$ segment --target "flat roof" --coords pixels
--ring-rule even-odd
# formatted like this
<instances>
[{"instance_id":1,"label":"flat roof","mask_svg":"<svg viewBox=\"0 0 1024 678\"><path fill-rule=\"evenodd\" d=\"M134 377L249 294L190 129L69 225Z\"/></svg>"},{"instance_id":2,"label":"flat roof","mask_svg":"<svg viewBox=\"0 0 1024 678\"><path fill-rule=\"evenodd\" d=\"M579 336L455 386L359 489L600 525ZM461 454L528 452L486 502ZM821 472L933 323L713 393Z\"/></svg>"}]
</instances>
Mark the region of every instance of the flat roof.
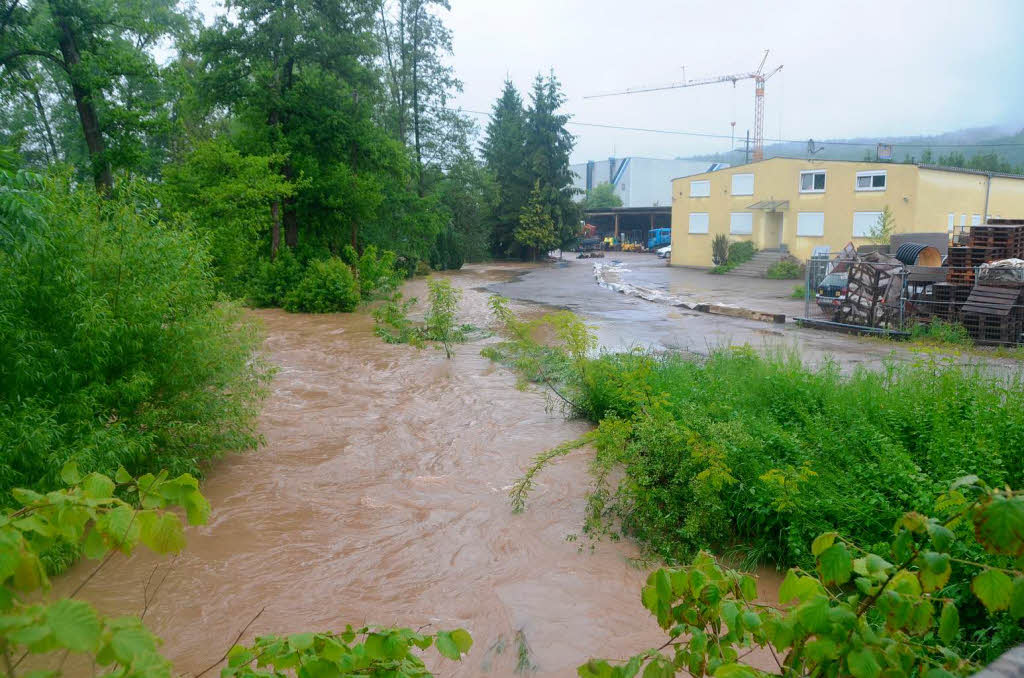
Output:
<instances>
[{"instance_id":1,"label":"flat roof","mask_svg":"<svg viewBox=\"0 0 1024 678\"><path fill-rule=\"evenodd\" d=\"M696 175L686 175L673 178L671 181L745 167L778 159L789 160L812 161L817 164L830 163L855 163L904 166L908 165L934 171L943 171L957 173L1018 179L1024 179L1024 175L1011 173L996 172L931 164L892 162L894 161L870 160L835 159L819 159L789 156L774 156L760 161L753 161L710 170Z\"/></svg>"},{"instance_id":2,"label":"flat roof","mask_svg":"<svg viewBox=\"0 0 1024 678\"><path fill-rule=\"evenodd\" d=\"M583 213L590 216L595 216L621 214L634 214L657 213L671 214L671 205L667 206L635 207L623 207L599 208L588 210L584 209Z\"/></svg>"}]
</instances>

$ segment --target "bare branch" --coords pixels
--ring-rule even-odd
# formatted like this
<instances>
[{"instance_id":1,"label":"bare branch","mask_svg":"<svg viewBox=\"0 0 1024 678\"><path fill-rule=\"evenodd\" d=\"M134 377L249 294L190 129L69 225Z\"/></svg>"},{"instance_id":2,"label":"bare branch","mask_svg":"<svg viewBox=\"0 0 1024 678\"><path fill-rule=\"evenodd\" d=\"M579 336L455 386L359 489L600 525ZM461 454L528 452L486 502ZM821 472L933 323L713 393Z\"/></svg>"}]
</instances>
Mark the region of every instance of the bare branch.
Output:
<instances>
[{"instance_id":1,"label":"bare branch","mask_svg":"<svg viewBox=\"0 0 1024 678\"><path fill-rule=\"evenodd\" d=\"M221 657L201 672L197 674L194 678L200 678L207 673L218 666L222 662L225 660L232 647L238 644L239 641L249 628L264 611L266 607L264 607L253 617L239 633Z\"/></svg>"}]
</instances>

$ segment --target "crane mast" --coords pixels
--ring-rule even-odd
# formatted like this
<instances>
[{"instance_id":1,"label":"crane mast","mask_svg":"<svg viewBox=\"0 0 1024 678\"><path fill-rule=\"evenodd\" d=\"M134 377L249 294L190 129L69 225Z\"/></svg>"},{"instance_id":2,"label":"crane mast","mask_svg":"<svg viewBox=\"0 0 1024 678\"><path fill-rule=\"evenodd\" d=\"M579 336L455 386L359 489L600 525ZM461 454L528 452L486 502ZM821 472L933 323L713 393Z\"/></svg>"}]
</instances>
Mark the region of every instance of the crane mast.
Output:
<instances>
[{"instance_id":1,"label":"crane mast","mask_svg":"<svg viewBox=\"0 0 1024 678\"><path fill-rule=\"evenodd\" d=\"M763 131L765 82L784 67L780 65L769 72L764 72L764 65L767 59L769 51L765 50L761 63L755 71L679 81L663 85L636 87L618 91L588 96L583 98L588 99L669 90L728 82L735 84L739 81L751 79L755 81L754 124L754 145L752 157L754 161L764 160L764 136Z\"/></svg>"}]
</instances>

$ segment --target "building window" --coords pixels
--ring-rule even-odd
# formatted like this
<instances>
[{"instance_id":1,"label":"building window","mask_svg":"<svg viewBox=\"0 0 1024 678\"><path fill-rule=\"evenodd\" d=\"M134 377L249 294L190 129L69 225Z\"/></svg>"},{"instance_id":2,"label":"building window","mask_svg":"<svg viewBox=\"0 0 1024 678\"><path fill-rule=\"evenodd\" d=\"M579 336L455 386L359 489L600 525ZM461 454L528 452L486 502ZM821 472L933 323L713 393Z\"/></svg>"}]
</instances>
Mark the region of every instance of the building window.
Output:
<instances>
[{"instance_id":1,"label":"building window","mask_svg":"<svg viewBox=\"0 0 1024 678\"><path fill-rule=\"evenodd\" d=\"M853 237L869 237L872 230L876 228L882 213L878 211L872 211L870 212L854 212L853 219Z\"/></svg>"},{"instance_id":2,"label":"building window","mask_svg":"<svg viewBox=\"0 0 1024 678\"><path fill-rule=\"evenodd\" d=\"M800 192L824 192L826 184L826 172L823 170L815 171L802 171L800 174Z\"/></svg>"},{"instance_id":3,"label":"building window","mask_svg":"<svg viewBox=\"0 0 1024 678\"><path fill-rule=\"evenodd\" d=\"M737 235L752 235L752 220L753 214L749 212L742 212L740 213L730 213L730 234Z\"/></svg>"},{"instance_id":4,"label":"building window","mask_svg":"<svg viewBox=\"0 0 1024 678\"><path fill-rule=\"evenodd\" d=\"M856 191L883 191L886 187L886 170L872 171L858 172L856 175Z\"/></svg>"},{"instance_id":5,"label":"building window","mask_svg":"<svg viewBox=\"0 0 1024 678\"><path fill-rule=\"evenodd\" d=\"M703 181L690 181L690 197L706 197L710 196L710 181L707 180Z\"/></svg>"},{"instance_id":6,"label":"building window","mask_svg":"<svg viewBox=\"0 0 1024 678\"><path fill-rule=\"evenodd\" d=\"M709 231L709 217L708 213L689 213L689 233L694 234L707 234Z\"/></svg>"},{"instance_id":7,"label":"building window","mask_svg":"<svg viewBox=\"0 0 1024 678\"><path fill-rule=\"evenodd\" d=\"M955 223L955 213L948 213L948 217L947 226L948 232L951 233L954 231Z\"/></svg>"},{"instance_id":8,"label":"building window","mask_svg":"<svg viewBox=\"0 0 1024 678\"><path fill-rule=\"evenodd\" d=\"M979 214L972 214L971 220L971 224L972 226L976 226L981 225L981 215Z\"/></svg>"},{"instance_id":9,"label":"building window","mask_svg":"<svg viewBox=\"0 0 1024 678\"><path fill-rule=\"evenodd\" d=\"M824 212L799 212L797 216L797 236L808 237L820 237L824 236Z\"/></svg>"},{"instance_id":10,"label":"building window","mask_svg":"<svg viewBox=\"0 0 1024 678\"><path fill-rule=\"evenodd\" d=\"M754 191L754 176L751 172L746 174L734 174L732 177L731 194L734 196L746 196L753 195Z\"/></svg>"},{"instance_id":11,"label":"building window","mask_svg":"<svg viewBox=\"0 0 1024 678\"><path fill-rule=\"evenodd\" d=\"M965 214L961 214L960 223L961 228L965 228L967 225L967 215Z\"/></svg>"}]
</instances>

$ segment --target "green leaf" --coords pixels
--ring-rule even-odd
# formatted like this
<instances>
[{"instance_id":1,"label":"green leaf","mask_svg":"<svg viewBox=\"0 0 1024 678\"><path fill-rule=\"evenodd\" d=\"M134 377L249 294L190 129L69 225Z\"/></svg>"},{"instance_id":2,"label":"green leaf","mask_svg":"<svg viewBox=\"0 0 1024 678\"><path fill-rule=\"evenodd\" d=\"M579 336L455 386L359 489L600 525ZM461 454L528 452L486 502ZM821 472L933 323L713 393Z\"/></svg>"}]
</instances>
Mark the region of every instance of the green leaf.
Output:
<instances>
[{"instance_id":1,"label":"green leaf","mask_svg":"<svg viewBox=\"0 0 1024 678\"><path fill-rule=\"evenodd\" d=\"M110 642L111 648L117 660L124 664L129 665L139 658L156 651L156 644L153 636L143 628L138 626L119 629L113 634Z\"/></svg>"},{"instance_id":2,"label":"green leaf","mask_svg":"<svg viewBox=\"0 0 1024 678\"><path fill-rule=\"evenodd\" d=\"M834 544L835 540L838 536L838 532L828 532L820 535L813 540L811 549L813 555L817 557L823 552Z\"/></svg>"},{"instance_id":3,"label":"green leaf","mask_svg":"<svg viewBox=\"0 0 1024 678\"><path fill-rule=\"evenodd\" d=\"M78 469L76 461L72 460L65 463L61 470L60 476L62 481L67 485L76 485L81 479L81 475Z\"/></svg>"},{"instance_id":4,"label":"green leaf","mask_svg":"<svg viewBox=\"0 0 1024 678\"><path fill-rule=\"evenodd\" d=\"M286 638L293 649L301 651L312 647L315 637L314 633L300 633L290 635Z\"/></svg>"},{"instance_id":5,"label":"green leaf","mask_svg":"<svg viewBox=\"0 0 1024 678\"><path fill-rule=\"evenodd\" d=\"M108 498L112 496L115 487L114 482L106 476L96 473L91 473L82 480L81 486L84 493L87 497L98 499Z\"/></svg>"},{"instance_id":6,"label":"green leaf","mask_svg":"<svg viewBox=\"0 0 1024 678\"><path fill-rule=\"evenodd\" d=\"M712 675L716 678L757 678L758 674L755 670L748 666L736 663L727 663L719 666Z\"/></svg>"},{"instance_id":7,"label":"green leaf","mask_svg":"<svg viewBox=\"0 0 1024 678\"><path fill-rule=\"evenodd\" d=\"M932 592L945 586L952 572L947 553L926 552L920 558L918 575L924 592Z\"/></svg>"},{"instance_id":8,"label":"green leaf","mask_svg":"<svg viewBox=\"0 0 1024 678\"><path fill-rule=\"evenodd\" d=\"M757 599L757 584L755 579L747 574L740 577L740 590L743 600L750 601Z\"/></svg>"},{"instance_id":9,"label":"green leaf","mask_svg":"<svg viewBox=\"0 0 1024 678\"><path fill-rule=\"evenodd\" d=\"M823 633L828 631L830 627L829 614L829 599L823 595L819 595L799 605L796 609L796 613L797 619L802 627L811 633Z\"/></svg>"},{"instance_id":10,"label":"green leaf","mask_svg":"<svg viewBox=\"0 0 1024 678\"><path fill-rule=\"evenodd\" d=\"M959 627L959 613L954 603L946 602L943 606L940 616L938 632L939 637L944 643L949 644L956 639Z\"/></svg>"},{"instance_id":11,"label":"green leaf","mask_svg":"<svg viewBox=\"0 0 1024 678\"><path fill-rule=\"evenodd\" d=\"M851 674L857 678L877 678L882 671L873 653L868 649L864 648L851 651L847 656L847 663Z\"/></svg>"},{"instance_id":12,"label":"green leaf","mask_svg":"<svg viewBox=\"0 0 1024 678\"><path fill-rule=\"evenodd\" d=\"M109 545L119 548L128 555L138 542L141 532L141 524L145 519L141 520L135 519L135 510L129 506L122 504L105 513L97 522L96 528L105 533ZM140 512L140 518L144 512Z\"/></svg>"},{"instance_id":13,"label":"green leaf","mask_svg":"<svg viewBox=\"0 0 1024 678\"><path fill-rule=\"evenodd\" d=\"M451 631L451 636L461 654L465 654L468 653L473 644L473 640L470 634L465 630L460 628Z\"/></svg>"},{"instance_id":14,"label":"green leaf","mask_svg":"<svg viewBox=\"0 0 1024 678\"><path fill-rule=\"evenodd\" d=\"M95 651L100 638L100 623L97 614L89 604L82 601L63 599L52 604L46 608L45 615L46 622L52 630L57 641L62 647L77 651L86 652Z\"/></svg>"},{"instance_id":15,"label":"green leaf","mask_svg":"<svg viewBox=\"0 0 1024 678\"><path fill-rule=\"evenodd\" d=\"M659 600L667 604L671 602L673 598L673 587L668 573L663 569L658 569L654 575L654 580Z\"/></svg>"},{"instance_id":16,"label":"green leaf","mask_svg":"<svg viewBox=\"0 0 1024 678\"><path fill-rule=\"evenodd\" d=\"M444 631L439 631L436 635L435 643L439 652L446 658L457 661L462 657L458 645L453 638L450 632Z\"/></svg>"},{"instance_id":17,"label":"green leaf","mask_svg":"<svg viewBox=\"0 0 1024 678\"><path fill-rule=\"evenodd\" d=\"M182 525L177 515L169 512L160 513L144 512L138 512L137 518L141 529L140 537L143 543L158 554L177 553L185 547L185 540Z\"/></svg>"},{"instance_id":18,"label":"green leaf","mask_svg":"<svg viewBox=\"0 0 1024 678\"><path fill-rule=\"evenodd\" d=\"M115 474L115 481L120 484L126 484L132 482L133 480L132 476L129 474L123 466L118 468Z\"/></svg>"},{"instance_id":19,"label":"green leaf","mask_svg":"<svg viewBox=\"0 0 1024 678\"><path fill-rule=\"evenodd\" d=\"M813 578L797 574L796 570L790 569L779 588L779 603L786 604L794 600L803 601L815 594L821 592L820 584Z\"/></svg>"},{"instance_id":20,"label":"green leaf","mask_svg":"<svg viewBox=\"0 0 1024 678\"><path fill-rule=\"evenodd\" d=\"M1024 553L1024 498L995 496L989 502L975 509L973 516L976 538L991 553L1019 556Z\"/></svg>"},{"instance_id":21,"label":"green leaf","mask_svg":"<svg viewBox=\"0 0 1024 678\"><path fill-rule=\"evenodd\" d=\"M1007 609L1010 603L1011 598L1012 582L1006 574L998 570L988 569L977 575L972 582L971 587L973 592L990 612Z\"/></svg>"},{"instance_id":22,"label":"green leaf","mask_svg":"<svg viewBox=\"0 0 1024 678\"><path fill-rule=\"evenodd\" d=\"M1013 581L1011 593L1011 599L1009 609L1010 614L1017 619L1024 617L1024 577L1017 576Z\"/></svg>"},{"instance_id":23,"label":"green leaf","mask_svg":"<svg viewBox=\"0 0 1024 678\"><path fill-rule=\"evenodd\" d=\"M948 550L955 537L954 533L946 527L937 523L931 522L928 529L931 539L933 548L937 551L943 552Z\"/></svg>"},{"instance_id":24,"label":"green leaf","mask_svg":"<svg viewBox=\"0 0 1024 678\"><path fill-rule=\"evenodd\" d=\"M851 577L853 562L845 544L841 542L830 546L821 553L818 559L818 569L825 584L845 584Z\"/></svg>"},{"instance_id":25,"label":"green leaf","mask_svg":"<svg viewBox=\"0 0 1024 678\"><path fill-rule=\"evenodd\" d=\"M976 475L966 475L955 480L950 486L950 490L956 490L962 487L976 485L979 481L979 477Z\"/></svg>"},{"instance_id":26,"label":"green leaf","mask_svg":"<svg viewBox=\"0 0 1024 678\"><path fill-rule=\"evenodd\" d=\"M109 550L104 540L102 534L95 528L90 530L83 544L83 552L86 557L90 559L95 560L103 557Z\"/></svg>"}]
</instances>

